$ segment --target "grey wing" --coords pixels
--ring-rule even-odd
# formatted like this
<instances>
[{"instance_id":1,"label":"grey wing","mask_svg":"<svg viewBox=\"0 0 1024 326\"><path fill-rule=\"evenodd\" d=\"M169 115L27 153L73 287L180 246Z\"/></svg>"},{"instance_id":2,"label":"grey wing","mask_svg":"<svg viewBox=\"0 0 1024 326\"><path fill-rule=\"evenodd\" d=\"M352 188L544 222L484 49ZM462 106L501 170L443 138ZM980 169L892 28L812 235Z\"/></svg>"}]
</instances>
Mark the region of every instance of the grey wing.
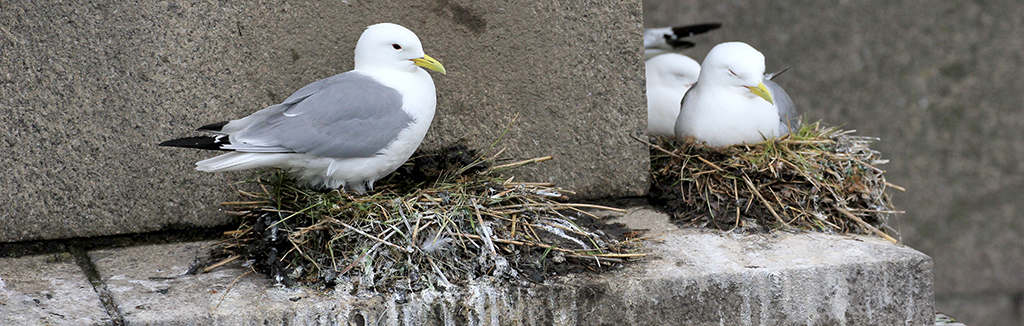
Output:
<instances>
[{"instance_id":1,"label":"grey wing","mask_svg":"<svg viewBox=\"0 0 1024 326\"><path fill-rule=\"evenodd\" d=\"M781 86L767 78L764 81L765 86L769 89L779 113L780 119L780 123L786 133L790 133L790 128L797 130L799 129L800 121L795 105L791 99Z\"/></svg>"},{"instance_id":2,"label":"grey wing","mask_svg":"<svg viewBox=\"0 0 1024 326\"><path fill-rule=\"evenodd\" d=\"M211 124L201 127L197 130L221 134L228 134L235 133L257 122L262 121L274 115L282 114L280 112L287 109L292 105L298 103L324 87L329 81L341 75L337 75L332 77L323 79L309 84L301 88L290 96L280 104L271 106L263 109L243 118L227 122L223 122ZM262 148L266 151L270 151L270 148ZM287 151L283 149L280 151Z\"/></svg>"},{"instance_id":3,"label":"grey wing","mask_svg":"<svg viewBox=\"0 0 1024 326\"><path fill-rule=\"evenodd\" d=\"M394 140L400 132L413 122L413 118L402 110L402 96L397 90L387 87L368 76L355 72L345 72L313 83L302 88L282 103L260 111L258 117L255 113L244 128L230 135L231 146L235 151L252 152L305 153L317 156L336 158L370 157L377 154Z\"/></svg>"}]
</instances>

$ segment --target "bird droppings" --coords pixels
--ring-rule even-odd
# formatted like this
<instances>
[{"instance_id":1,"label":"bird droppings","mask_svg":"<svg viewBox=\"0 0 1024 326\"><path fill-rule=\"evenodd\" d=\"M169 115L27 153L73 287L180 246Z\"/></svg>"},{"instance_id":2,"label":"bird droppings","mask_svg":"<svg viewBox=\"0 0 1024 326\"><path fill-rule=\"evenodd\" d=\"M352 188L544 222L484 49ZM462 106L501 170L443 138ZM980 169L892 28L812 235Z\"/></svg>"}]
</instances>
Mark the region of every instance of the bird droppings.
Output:
<instances>
[{"instance_id":1,"label":"bird droppings","mask_svg":"<svg viewBox=\"0 0 1024 326\"><path fill-rule=\"evenodd\" d=\"M313 285L344 288L355 294L365 290L381 293L405 293L428 289L443 289L481 279L519 285L542 282L550 276L615 269L629 260L643 256L639 251L643 239L622 225L607 223L584 209L622 211L614 208L566 202L566 194L574 193L551 184L522 182L501 175L507 169L543 158L496 166L461 144L428 152L419 152L393 175L382 180L377 192L364 196L354 196L339 190L323 192L299 188L281 171L264 172L240 187L238 201L225 203L241 222L237 230L225 232L229 239L223 248L229 256L242 256L254 270L284 285Z\"/></svg>"},{"instance_id":2,"label":"bird droppings","mask_svg":"<svg viewBox=\"0 0 1024 326\"><path fill-rule=\"evenodd\" d=\"M878 151L870 149L868 145L878 139L853 135L853 131L846 131L818 123L803 126L797 133L778 139L747 145L712 147L691 138L681 141L674 139L660 139L651 149L653 179L649 196L650 202L668 213L673 221L683 226L712 228L726 230L738 228L748 232L766 232L771 230L793 228L831 233L875 233L895 242L893 238L880 230L897 231L887 226L889 218L899 213L891 203L889 189L904 190L886 181L883 171L877 166L886 163Z\"/></svg>"}]
</instances>

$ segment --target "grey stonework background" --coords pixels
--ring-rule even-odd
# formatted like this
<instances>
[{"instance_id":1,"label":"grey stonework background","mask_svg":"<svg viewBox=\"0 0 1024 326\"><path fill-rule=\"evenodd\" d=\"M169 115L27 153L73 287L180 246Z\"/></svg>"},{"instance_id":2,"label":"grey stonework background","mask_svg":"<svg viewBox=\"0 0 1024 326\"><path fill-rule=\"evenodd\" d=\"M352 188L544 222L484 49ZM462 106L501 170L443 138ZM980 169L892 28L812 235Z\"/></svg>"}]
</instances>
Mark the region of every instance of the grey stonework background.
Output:
<instances>
[{"instance_id":1,"label":"grey stonework background","mask_svg":"<svg viewBox=\"0 0 1024 326\"><path fill-rule=\"evenodd\" d=\"M437 115L424 145L434 147L465 139L475 148L485 148L498 139L515 115L519 116L497 147L509 147L504 157L525 159L552 154L556 160L517 170L518 180L553 181L591 197L641 195L647 188L648 162L645 149L627 136L643 133L644 99L641 53L641 5L639 0L549 2L513 1L243 1L239 2L117 1L72 2L12 0L0 2L0 164L5 171L0 178L0 241L66 238L216 226L231 222L219 209L218 202L232 198L230 183L247 178L251 173L211 174L194 171L193 163L215 153L154 146L162 140L197 134L191 130L204 124L241 117L282 100L303 85L351 69L354 44L365 27L378 22L396 22L418 33L428 54L443 62L450 74L434 74L438 95Z\"/></svg>"},{"instance_id":2,"label":"grey stonework background","mask_svg":"<svg viewBox=\"0 0 1024 326\"><path fill-rule=\"evenodd\" d=\"M791 65L792 69L778 79L806 116L805 121L821 120L882 139L873 146L892 161L886 165L889 181L907 188L907 192L894 194L894 203L908 214L890 223L901 231L904 243L934 257L936 308L969 325L1024 325L1024 228L1022 190L1024 179L1024 40L1024 3L1005 0L979 1L794 1L694 0L672 1L644 0L645 27L713 21L723 22L723 28L696 39L699 46L686 52L700 62L713 45L725 41L745 41L766 54L768 71Z\"/></svg>"}]
</instances>

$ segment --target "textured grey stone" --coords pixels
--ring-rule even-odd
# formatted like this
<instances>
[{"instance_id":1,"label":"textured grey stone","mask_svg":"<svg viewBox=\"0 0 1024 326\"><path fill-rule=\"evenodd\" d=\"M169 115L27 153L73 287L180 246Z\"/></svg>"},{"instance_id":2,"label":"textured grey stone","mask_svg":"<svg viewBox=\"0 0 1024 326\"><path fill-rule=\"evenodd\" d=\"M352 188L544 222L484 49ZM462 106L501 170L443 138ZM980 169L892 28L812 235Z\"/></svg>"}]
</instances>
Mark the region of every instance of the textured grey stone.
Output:
<instances>
[{"instance_id":1,"label":"textured grey stone","mask_svg":"<svg viewBox=\"0 0 1024 326\"><path fill-rule=\"evenodd\" d=\"M873 146L891 160L885 167L889 181L909 189L892 197L897 206L908 213L891 222L907 244L935 258L936 292L939 296L973 298L997 293L1009 297L1024 292L1024 218L1024 204L1019 194L1024 184L1024 117L1021 112L1024 95L1024 41L1024 3L1007 0L941 2L913 0L899 1L766 1L645 0L645 27L719 20L724 27L696 39L699 45L690 52L698 61L718 41L746 41L766 54L768 70L791 66L791 70L778 79L810 122L819 120L882 139ZM939 305L939 309L954 316L968 316L972 312Z\"/></svg>"},{"instance_id":2,"label":"textured grey stone","mask_svg":"<svg viewBox=\"0 0 1024 326\"><path fill-rule=\"evenodd\" d=\"M196 324L247 325L271 323L295 325L344 323L394 325L639 325L685 324L690 325L934 325L930 258L910 248L893 245L877 237L824 235L819 233L747 235L680 229L666 223L667 216L646 210L636 210L621 220L633 227L647 228L650 235L664 240L649 247L650 257L610 273L566 276L528 287L509 286L482 278L460 288L443 291L426 290L408 294L376 294L353 291L349 284L324 293L305 288L281 288L272 286L270 281L254 274L238 277L248 270L235 263L207 274L163 279L182 275L205 242L103 250L90 253L104 282L114 296L126 321L133 325L177 325Z\"/></svg>"},{"instance_id":3,"label":"textured grey stone","mask_svg":"<svg viewBox=\"0 0 1024 326\"><path fill-rule=\"evenodd\" d=\"M90 282L77 265L69 253L47 255L31 256L16 258L0 258L0 325L93 325L108 324L110 320Z\"/></svg>"},{"instance_id":4,"label":"textured grey stone","mask_svg":"<svg viewBox=\"0 0 1024 326\"><path fill-rule=\"evenodd\" d=\"M428 53L446 64L448 76L435 75L438 92L438 115L424 145L433 147L467 139L474 148L486 148L501 137L496 149L507 146L506 157L519 160L552 154L556 160L518 170L521 180L553 181L591 197L639 195L647 189L647 152L627 135L643 133L644 98L641 56L641 6L639 0L550 2L515 1L481 2L448 0L376 2L268 1L216 2L143 1L139 2L47 2L16 0L0 3L0 163L3 167L0 221L0 241L95 236L223 225L231 220L218 212L218 202L232 197L230 184L250 174L210 174L193 171L193 162L214 154L154 146L162 140L195 134L192 129L207 123L240 117L280 101L305 84L351 69L354 44L365 26L386 21L402 24L418 33ZM515 115L520 118L500 137Z\"/></svg>"}]
</instances>

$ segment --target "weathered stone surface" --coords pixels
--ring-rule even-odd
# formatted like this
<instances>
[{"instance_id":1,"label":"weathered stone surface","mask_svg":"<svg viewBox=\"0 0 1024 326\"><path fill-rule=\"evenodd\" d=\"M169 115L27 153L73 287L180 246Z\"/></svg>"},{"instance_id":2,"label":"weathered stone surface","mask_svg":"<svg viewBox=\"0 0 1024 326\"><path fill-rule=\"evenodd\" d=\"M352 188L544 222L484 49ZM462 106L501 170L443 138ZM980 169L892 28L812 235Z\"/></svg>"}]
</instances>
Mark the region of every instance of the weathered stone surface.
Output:
<instances>
[{"instance_id":1,"label":"weathered stone surface","mask_svg":"<svg viewBox=\"0 0 1024 326\"><path fill-rule=\"evenodd\" d=\"M392 2L251 1L218 3L162 1L122 2L46 2L17 0L0 3L0 152L2 203L0 241L93 236L222 225L230 220L218 211L217 203L232 197L229 184L249 174L210 174L194 171L192 163L213 153L156 147L161 140L195 134L191 130L206 123L238 118L279 101L307 83L351 69L354 45L364 26L387 21L401 24L418 33L427 52L447 65L449 76L436 75L439 111L425 145L438 147L466 138L473 147L484 149L500 138L508 158L523 159L553 154L554 161L516 171L524 180L553 181L591 197L634 195L644 193L648 181L646 151L627 135L643 133L644 97L640 48L641 6L638 0L551 2L396 1ZM501 138L514 116L520 117Z\"/></svg>"},{"instance_id":2,"label":"weathered stone surface","mask_svg":"<svg viewBox=\"0 0 1024 326\"><path fill-rule=\"evenodd\" d=\"M92 286L70 254L63 253L49 255L31 256L16 258L0 258L0 325L97 325L109 323L109 318Z\"/></svg>"},{"instance_id":3,"label":"weathered stone surface","mask_svg":"<svg viewBox=\"0 0 1024 326\"><path fill-rule=\"evenodd\" d=\"M810 122L821 120L882 139L873 146L892 162L884 166L890 182L906 187L908 192L895 194L893 200L907 214L892 223L907 244L935 258L936 293L940 296L970 298L996 293L1008 297L1024 297L1024 243L1024 202L1018 199L1024 182L1024 115L1019 114L1024 97L1024 38L1023 3L1005 0L948 2L912 1L802 1L772 2L737 0L716 1L694 0L672 1L646 0L644 4L645 27L720 20L724 27L697 39L698 46L687 53L699 60L718 41L746 41L766 54L768 70L793 67L779 80ZM945 306L941 301L936 308L955 316L970 316L973 312L955 310L969 305ZM977 323L967 318L960 318L969 326Z\"/></svg>"},{"instance_id":4,"label":"weathered stone surface","mask_svg":"<svg viewBox=\"0 0 1024 326\"><path fill-rule=\"evenodd\" d=\"M208 274L163 279L182 275L205 242L128 248L91 252L98 270L129 324L158 325L208 324L237 325L284 323L292 325L348 323L394 325L650 325L678 324L693 325L931 325L935 319L932 309L931 259L917 251L868 236L833 236L814 233L796 234L739 235L695 230L681 230L665 222L666 216L648 211L636 211L623 219L632 226L645 228L665 241L650 247L650 258L610 273L589 275L571 275L528 287L507 286L480 279L460 289L388 294L352 293L351 285L344 285L324 294L305 288L288 289L271 286L270 281L252 274L239 277L247 270L235 264Z\"/></svg>"}]
</instances>

